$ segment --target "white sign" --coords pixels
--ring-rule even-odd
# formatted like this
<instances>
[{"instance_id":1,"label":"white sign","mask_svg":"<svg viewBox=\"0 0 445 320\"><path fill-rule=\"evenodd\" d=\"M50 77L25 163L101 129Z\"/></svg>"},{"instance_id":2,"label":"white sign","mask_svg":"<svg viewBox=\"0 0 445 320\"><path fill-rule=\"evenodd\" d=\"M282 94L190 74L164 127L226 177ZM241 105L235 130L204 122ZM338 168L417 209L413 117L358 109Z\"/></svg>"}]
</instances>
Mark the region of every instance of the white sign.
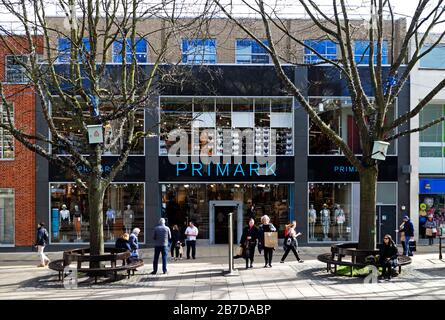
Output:
<instances>
[{"instance_id":1,"label":"white sign","mask_svg":"<svg viewBox=\"0 0 445 320\"><path fill-rule=\"evenodd\" d=\"M374 141L374 144L372 153L371 158L378 160L385 160L386 158L387 150L390 144L390 143L383 141Z\"/></svg>"},{"instance_id":2,"label":"white sign","mask_svg":"<svg viewBox=\"0 0 445 320\"><path fill-rule=\"evenodd\" d=\"M91 125L87 126L89 138L89 144L93 144L102 143L104 142L103 135L103 130L102 125Z\"/></svg>"}]
</instances>

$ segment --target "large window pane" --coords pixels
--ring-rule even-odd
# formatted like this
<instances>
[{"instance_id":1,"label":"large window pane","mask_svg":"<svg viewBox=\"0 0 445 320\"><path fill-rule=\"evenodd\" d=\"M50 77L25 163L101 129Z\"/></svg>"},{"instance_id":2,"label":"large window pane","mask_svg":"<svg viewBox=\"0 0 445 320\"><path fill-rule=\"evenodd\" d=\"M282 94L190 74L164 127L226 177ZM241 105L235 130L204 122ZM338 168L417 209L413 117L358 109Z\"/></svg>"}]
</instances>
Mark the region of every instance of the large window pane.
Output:
<instances>
[{"instance_id":1,"label":"large window pane","mask_svg":"<svg viewBox=\"0 0 445 320\"><path fill-rule=\"evenodd\" d=\"M354 49L355 59L356 64L369 64L370 45L369 41L365 40L356 40ZM388 44L387 40L382 42L381 61L382 64L388 64ZM373 50L374 54L374 64L377 60L377 41L374 41L374 46Z\"/></svg>"},{"instance_id":2,"label":"large window pane","mask_svg":"<svg viewBox=\"0 0 445 320\"><path fill-rule=\"evenodd\" d=\"M137 63L148 63L148 48L147 41L142 38L136 38L136 45L133 47L131 39L126 39L126 45L125 49L126 59L126 63L131 63L133 55L135 56ZM119 40L117 40L113 43L112 58L113 63L122 63L123 38Z\"/></svg>"},{"instance_id":3,"label":"large window pane","mask_svg":"<svg viewBox=\"0 0 445 320\"><path fill-rule=\"evenodd\" d=\"M51 227L51 240L53 243L82 242L90 242L90 216L89 211L88 196L86 191L72 183L50 183L51 203L51 211L50 215ZM105 241L113 242L124 232L131 232L133 228L137 227L141 229L139 240L144 242L144 185L134 183L118 184L112 183L106 191L103 208L104 224L104 233Z\"/></svg>"},{"instance_id":4,"label":"large window pane","mask_svg":"<svg viewBox=\"0 0 445 320\"><path fill-rule=\"evenodd\" d=\"M324 62L321 58L314 53L314 51L322 56L327 59L333 60L337 59L337 48L336 43L330 40L305 40L304 43L308 46L314 50L311 50L305 47L304 52L304 63L308 63L308 64Z\"/></svg>"},{"instance_id":5,"label":"large window pane","mask_svg":"<svg viewBox=\"0 0 445 320\"><path fill-rule=\"evenodd\" d=\"M430 51L430 52L420 59L420 67L422 68L441 69L445 69L445 45L442 44L437 46ZM422 53L431 48L431 45L427 45L422 48L421 53Z\"/></svg>"},{"instance_id":6,"label":"large window pane","mask_svg":"<svg viewBox=\"0 0 445 320\"><path fill-rule=\"evenodd\" d=\"M237 39L236 42L236 63L245 64L257 63L261 63L265 64L269 63L269 56L264 48L254 40L250 39ZM266 45L268 45L268 40L265 39L261 41Z\"/></svg>"},{"instance_id":7,"label":"large window pane","mask_svg":"<svg viewBox=\"0 0 445 320\"><path fill-rule=\"evenodd\" d=\"M14 139L12 135L6 130L0 127L0 160L5 159L10 159L14 158ZM0 104L0 122L4 124L9 124L8 118L8 114L5 105ZM14 109L11 107L9 111L12 123L14 124Z\"/></svg>"},{"instance_id":8,"label":"large window pane","mask_svg":"<svg viewBox=\"0 0 445 320\"><path fill-rule=\"evenodd\" d=\"M352 183L309 183L309 190L308 226L309 230L309 241L329 242L332 241L352 241L352 222L353 218L352 205Z\"/></svg>"},{"instance_id":9,"label":"large window pane","mask_svg":"<svg viewBox=\"0 0 445 320\"><path fill-rule=\"evenodd\" d=\"M420 115L420 121L419 125L423 126L429 123L442 117L444 107L441 105L429 105L421 110ZM443 123L441 122L427 129L420 132L420 142L435 142L442 143L443 129Z\"/></svg>"},{"instance_id":10,"label":"large window pane","mask_svg":"<svg viewBox=\"0 0 445 320\"><path fill-rule=\"evenodd\" d=\"M15 218L14 213L14 189L0 189L0 245L12 245L15 243L14 238Z\"/></svg>"},{"instance_id":11,"label":"large window pane","mask_svg":"<svg viewBox=\"0 0 445 320\"><path fill-rule=\"evenodd\" d=\"M26 70L23 64L27 64L28 60L28 56L24 55L7 55L6 58L6 82L13 83L25 83L29 80L26 74Z\"/></svg>"},{"instance_id":12,"label":"large window pane","mask_svg":"<svg viewBox=\"0 0 445 320\"><path fill-rule=\"evenodd\" d=\"M207 64L215 64L217 59L216 54L216 39L182 39L182 63L194 64L198 64L202 63Z\"/></svg>"}]
</instances>

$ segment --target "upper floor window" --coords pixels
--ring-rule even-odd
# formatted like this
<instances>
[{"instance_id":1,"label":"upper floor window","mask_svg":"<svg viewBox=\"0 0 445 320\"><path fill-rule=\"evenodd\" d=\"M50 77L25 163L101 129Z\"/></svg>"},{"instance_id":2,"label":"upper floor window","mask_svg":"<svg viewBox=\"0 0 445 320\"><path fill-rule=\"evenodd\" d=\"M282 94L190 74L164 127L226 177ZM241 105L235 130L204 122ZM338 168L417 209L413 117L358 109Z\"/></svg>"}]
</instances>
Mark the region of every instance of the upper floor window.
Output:
<instances>
[{"instance_id":1,"label":"upper floor window","mask_svg":"<svg viewBox=\"0 0 445 320\"><path fill-rule=\"evenodd\" d=\"M134 51L135 58L137 63L148 63L148 48L147 41L142 38L136 38L136 43L133 47L131 39L126 39L126 48L125 46L126 54L126 62L131 64ZM113 44L112 59L113 63L122 63L123 40L121 39L114 42Z\"/></svg>"},{"instance_id":2,"label":"upper floor window","mask_svg":"<svg viewBox=\"0 0 445 320\"><path fill-rule=\"evenodd\" d=\"M67 38L59 38L58 41L58 62L61 63L69 63L70 61L71 49L71 39ZM90 52L90 43L88 38L82 38L81 47L79 48L82 53L82 55L79 54L77 58L79 62L83 62L81 61L86 59L85 54Z\"/></svg>"},{"instance_id":3,"label":"upper floor window","mask_svg":"<svg viewBox=\"0 0 445 320\"><path fill-rule=\"evenodd\" d=\"M0 128L0 160L5 159L13 159L14 157L14 140L12 135L6 130L2 128ZM9 124L7 110L5 105L0 104L0 121L5 124ZM13 121L13 110L14 109L10 108L10 112L12 123Z\"/></svg>"},{"instance_id":4,"label":"upper floor window","mask_svg":"<svg viewBox=\"0 0 445 320\"><path fill-rule=\"evenodd\" d=\"M27 64L28 60L28 56L24 55L6 55L6 66L5 70L6 76L6 82L13 83L24 83L28 82L28 78L26 75L26 68L22 65Z\"/></svg>"},{"instance_id":5,"label":"upper floor window","mask_svg":"<svg viewBox=\"0 0 445 320\"><path fill-rule=\"evenodd\" d=\"M199 64L203 63L208 64L212 64L216 63L217 59L216 54L216 39L182 39L182 63L193 64Z\"/></svg>"},{"instance_id":6,"label":"upper floor window","mask_svg":"<svg viewBox=\"0 0 445 320\"><path fill-rule=\"evenodd\" d=\"M252 39L237 39L236 42L236 63L245 64L250 64L254 63L267 64L269 63L269 56L264 48L256 41ZM262 40L262 43L268 46L269 45L268 40Z\"/></svg>"},{"instance_id":7,"label":"upper floor window","mask_svg":"<svg viewBox=\"0 0 445 320\"><path fill-rule=\"evenodd\" d=\"M305 40L304 43L315 51L322 56L328 59L333 60L337 59L337 48L336 43L330 40ZM323 62L323 60L318 57L314 52L309 49L305 47L304 52L304 63L310 64Z\"/></svg>"},{"instance_id":8,"label":"upper floor window","mask_svg":"<svg viewBox=\"0 0 445 320\"><path fill-rule=\"evenodd\" d=\"M442 44L437 46L430 51L430 52L420 59L420 67L422 68L441 69L445 69L445 44ZM427 45L422 48L421 52L424 52L430 48L431 48L431 45Z\"/></svg>"},{"instance_id":9,"label":"upper floor window","mask_svg":"<svg viewBox=\"0 0 445 320\"><path fill-rule=\"evenodd\" d=\"M370 50L369 41L365 40L356 40L355 43L354 54L355 62L358 64L369 64L369 54ZM382 43L382 51L381 64L388 64L388 42L384 40ZM377 40L374 43L374 64L377 60Z\"/></svg>"}]
</instances>

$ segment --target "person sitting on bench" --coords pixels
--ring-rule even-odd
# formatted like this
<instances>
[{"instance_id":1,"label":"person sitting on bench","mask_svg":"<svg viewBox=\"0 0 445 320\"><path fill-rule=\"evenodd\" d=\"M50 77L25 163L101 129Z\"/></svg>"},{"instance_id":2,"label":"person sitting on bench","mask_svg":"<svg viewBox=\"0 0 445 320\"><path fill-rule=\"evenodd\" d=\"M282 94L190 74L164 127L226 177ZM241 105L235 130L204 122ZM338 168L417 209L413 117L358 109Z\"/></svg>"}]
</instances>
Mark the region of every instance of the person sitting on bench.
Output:
<instances>
[{"instance_id":1,"label":"person sitting on bench","mask_svg":"<svg viewBox=\"0 0 445 320\"><path fill-rule=\"evenodd\" d=\"M397 267L397 262L398 250L392 238L389 234L386 234L383 239L383 243L381 247L380 246L379 262L382 267L382 277L387 280L390 280L391 276L392 268Z\"/></svg>"}]
</instances>

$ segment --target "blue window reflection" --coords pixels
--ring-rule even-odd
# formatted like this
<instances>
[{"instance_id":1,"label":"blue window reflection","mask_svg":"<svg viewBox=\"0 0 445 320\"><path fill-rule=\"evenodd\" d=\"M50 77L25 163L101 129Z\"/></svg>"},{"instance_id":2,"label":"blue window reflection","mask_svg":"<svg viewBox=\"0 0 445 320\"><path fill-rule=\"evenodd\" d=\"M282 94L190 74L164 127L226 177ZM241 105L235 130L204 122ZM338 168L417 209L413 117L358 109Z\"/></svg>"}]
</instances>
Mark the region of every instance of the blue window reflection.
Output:
<instances>
[{"instance_id":1,"label":"blue window reflection","mask_svg":"<svg viewBox=\"0 0 445 320\"><path fill-rule=\"evenodd\" d=\"M358 64L369 64L369 53L370 49L369 45L369 41L365 40L356 40L355 43L354 54L355 62ZM382 58L381 63L384 64L388 64L388 43L385 39L383 42L382 40ZM377 59L377 41L375 41L374 44L374 63L376 63Z\"/></svg>"},{"instance_id":2,"label":"blue window reflection","mask_svg":"<svg viewBox=\"0 0 445 320\"><path fill-rule=\"evenodd\" d=\"M182 39L182 63L193 64L199 64L203 63L208 64L215 64L217 60L216 55L216 39Z\"/></svg>"},{"instance_id":3,"label":"blue window reflection","mask_svg":"<svg viewBox=\"0 0 445 320\"><path fill-rule=\"evenodd\" d=\"M438 45L423 57L420 60L420 67L422 68L441 69L445 69L445 45ZM422 48L421 53L422 53L431 48L431 45L427 45Z\"/></svg>"},{"instance_id":4,"label":"blue window reflection","mask_svg":"<svg viewBox=\"0 0 445 320\"><path fill-rule=\"evenodd\" d=\"M268 64L270 60L269 61L269 56L266 51L259 43L252 39L237 39L236 42L236 63L243 64L251 64L255 63L262 64ZM269 44L268 40L264 39L262 43L268 46Z\"/></svg>"},{"instance_id":5,"label":"blue window reflection","mask_svg":"<svg viewBox=\"0 0 445 320\"><path fill-rule=\"evenodd\" d=\"M133 47L131 39L126 39L126 63L132 63L133 52L137 63L148 63L148 45L146 40L142 38L136 38L136 45ZM112 59L113 63L122 63L123 58L122 60L123 39L113 42Z\"/></svg>"},{"instance_id":6,"label":"blue window reflection","mask_svg":"<svg viewBox=\"0 0 445 320\"><path fill-rule=\"evenodd\" d=\"M304 43L313 49L319 54L328 59L333 60L337 59L337 47L336 43L330 40L305 40ZM305 47L304 52L304 63L311 64L325 62L321 58L316 55L313 51Z\"/></svg>"}]
</instances>

